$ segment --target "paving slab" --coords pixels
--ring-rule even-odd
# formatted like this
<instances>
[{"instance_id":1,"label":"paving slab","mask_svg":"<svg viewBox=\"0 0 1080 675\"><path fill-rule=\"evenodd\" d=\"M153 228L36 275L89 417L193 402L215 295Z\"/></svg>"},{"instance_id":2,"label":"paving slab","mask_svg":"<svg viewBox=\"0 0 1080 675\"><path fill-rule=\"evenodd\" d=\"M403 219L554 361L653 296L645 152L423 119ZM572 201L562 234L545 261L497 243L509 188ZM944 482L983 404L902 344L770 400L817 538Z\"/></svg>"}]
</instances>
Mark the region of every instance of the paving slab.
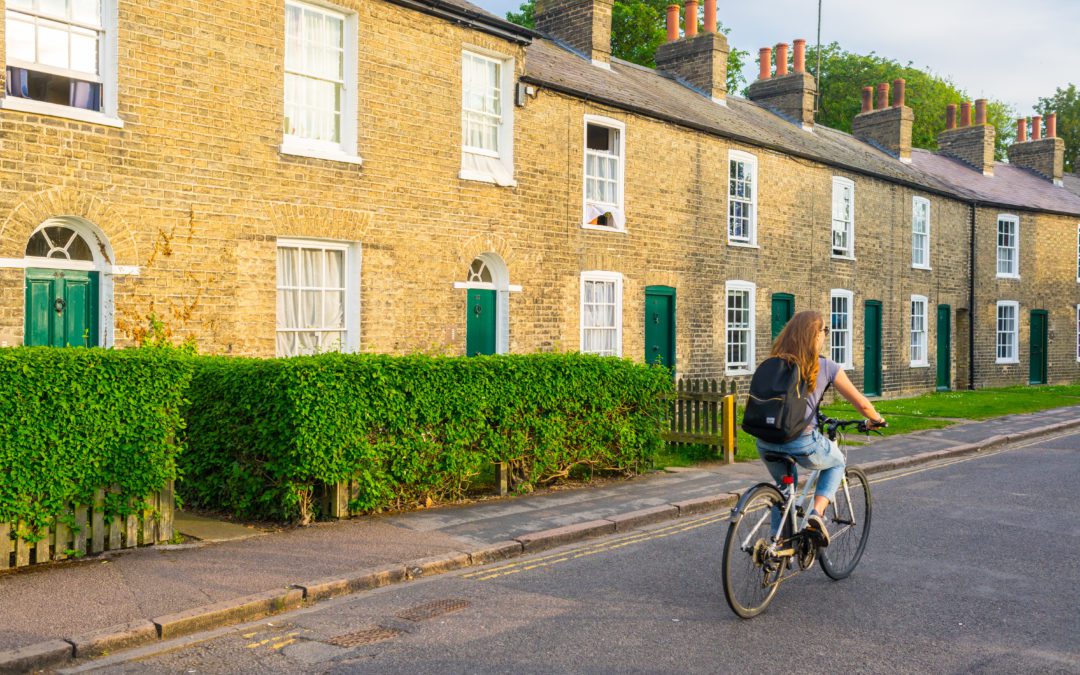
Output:
<instances>
[{"instance_id":1,"label":"paving slab","mask_svg":"<svg viewBox=\"0 0 1080 675\"><path fill-rule=\"evenodd\" d=\"M206 542L213 542L236 541L266 534L266 530L261 530L249 525L243 525L182 511L177 511L174 516L174 529L184 535Z\"/></svg>"}]
</instances>

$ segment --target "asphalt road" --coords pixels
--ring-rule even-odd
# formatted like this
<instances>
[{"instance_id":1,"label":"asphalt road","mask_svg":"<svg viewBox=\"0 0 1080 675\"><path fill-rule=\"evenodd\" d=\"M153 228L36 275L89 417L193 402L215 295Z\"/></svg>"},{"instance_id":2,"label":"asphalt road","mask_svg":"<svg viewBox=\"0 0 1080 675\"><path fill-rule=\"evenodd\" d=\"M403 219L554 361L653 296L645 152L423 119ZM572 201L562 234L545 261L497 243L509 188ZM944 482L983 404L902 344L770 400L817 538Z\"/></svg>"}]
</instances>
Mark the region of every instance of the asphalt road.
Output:
<instances>
[{"instance_id":1,"label":"asphalt road","mask_svg":"<svg viewBox=\"0 0 1080 675\"><path fill-rule=\"evenodd\" d=\"M870 542L860 565L850 578L835 583L815 568L785 584L765 614L747 622L734 617L722 597L719 557L727 524L725 512L684 520L494 565L339 599L259 623L194 638L175 650L110 665L100 672L131 673L375 672L386 673L620 672L633 673L836 671L899 673L1080 673L1080 435L1069 435L979 456L873 477L874 514Z\"/></svg>"}]
</instances>

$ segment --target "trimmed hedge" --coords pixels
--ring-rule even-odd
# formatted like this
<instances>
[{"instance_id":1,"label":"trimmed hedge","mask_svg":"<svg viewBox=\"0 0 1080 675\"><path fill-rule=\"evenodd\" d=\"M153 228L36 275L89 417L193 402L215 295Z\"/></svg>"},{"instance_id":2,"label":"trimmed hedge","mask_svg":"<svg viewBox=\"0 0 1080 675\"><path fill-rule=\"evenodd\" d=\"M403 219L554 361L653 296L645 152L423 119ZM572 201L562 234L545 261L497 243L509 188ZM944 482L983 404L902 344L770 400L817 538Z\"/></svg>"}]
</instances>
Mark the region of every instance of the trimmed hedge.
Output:
<instances>
[{"instance_id":1,"label":"trimmed hedge","mask_svg":"<svg viewBox=\"0 0 1080 675\"><path fill-rule=\"evenodd\" d=\"M0 522L22 521L26 537L33 541L33 531L48 525L72 505L90 505L96 489L116 487L120 492L107 494L106 514L125 516L141 507L142 499L160 490L176 476L175 459L179 449L173 440L183 424L182 406L191 375L190 361L165 348L124 350L36 347L0 348ZM134 507L127 502L130 497L141 502Z\"/></svg>"},{"instance_id":2,"label":"trimmed hedge","mask_svg":"<svg viewBox=\"0 0 1080 675\"><path fill-rule=\"evenodd\" d=\"M330 354L286 359L198 358L190 392L180 489L186 504L231 511L249 518L307 519L316 485L358 480L361 496L351 505L355 510L372 511L413 503L426 497L439 500L460 498L471 480L494 461L511 462L529 485L550 480L578 465L628 474L645 469L662 446L660 435L668 404L660 395L672 389L669 372L617 359L575 354L547 354L461 358L449 357Z\"/></svg>"}]
</instances>

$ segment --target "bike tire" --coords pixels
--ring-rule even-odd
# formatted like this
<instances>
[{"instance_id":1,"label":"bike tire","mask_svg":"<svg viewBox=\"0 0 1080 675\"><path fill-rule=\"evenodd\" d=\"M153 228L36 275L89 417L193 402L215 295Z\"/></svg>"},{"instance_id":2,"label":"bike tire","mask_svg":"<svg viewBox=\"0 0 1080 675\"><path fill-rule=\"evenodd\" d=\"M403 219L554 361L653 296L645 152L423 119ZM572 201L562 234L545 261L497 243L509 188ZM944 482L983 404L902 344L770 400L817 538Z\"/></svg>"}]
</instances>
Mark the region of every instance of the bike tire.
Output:
<instances>
[{"instance_id":1,"label":"bike tire","mask_svg":"<svg viewBox=\"0 0 1080 675\"><path fill-rule=\"evenodd\" d=\"M869 536L872 519L872 497L868 478L862 470L855 467L848 467L845 472L846 491L844 482L838 489L835 498L826 509L825 519L830 535L830 546L819 549L821 567L825 574L835 580L844 579L852 573L862 557Z\"/></svg>"},{"instance_id":2,"label":"bike tire","mask_svg":"<svg viewBox=\"0 0 1080 675\"><path fill-rule=\"evenodd\" d=\"M784 502L782 495L775 487L767 484L759 484L748 491L741 499L729 525L724 545L722 563L722 576L725 598L735 614L744 619L748 619L758 615L770 604L778 588L778 584L768 582L777 580L783 571L783 561L779 562L775 570L770 571L766 565L755 561L754 544L770 537L770 521L769 510L774 506L781 506ZM743 542L749 540L749 549L743 547Z\"/></svg>"}]
</instances>

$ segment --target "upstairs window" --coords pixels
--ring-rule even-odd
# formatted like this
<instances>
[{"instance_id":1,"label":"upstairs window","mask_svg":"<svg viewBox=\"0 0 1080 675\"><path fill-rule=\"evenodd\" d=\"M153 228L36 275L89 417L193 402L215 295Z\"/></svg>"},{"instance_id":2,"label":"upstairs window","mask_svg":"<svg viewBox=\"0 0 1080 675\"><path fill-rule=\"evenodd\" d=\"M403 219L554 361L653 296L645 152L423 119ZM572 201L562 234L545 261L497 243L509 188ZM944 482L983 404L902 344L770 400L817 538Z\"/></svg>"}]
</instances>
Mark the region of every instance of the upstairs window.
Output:
<instances>
[{"instance_id":1,"label":"upstairs window","mask_svg":"<svg viewBox=\"0 0 1080 675\"><path fill-rule=\"evenodd\" d=\"M6 96L97 112L104 110L106 78L104 71L107 33L102 0L7 0L5 14L6 72Z\"/></svg>"},{"instance_id":2,"label":"upstairs window","mask_svg":"<svg viewBox=\"0 0 1080 675\"><path fill-rule=\"evenodd\" d=\"M845 368L852 368L852 341L851 312L853 295L850 291L839 289L833 289L830 295L830 356L833 361Z\"/></svg>"},{"instance_id":3,"label":"upstairs window","mask_svg":"<svg viewBox=\"0 0 1080 675\"><path fill-rule=\"evenodd\" d=\"M1014 216L1002 215L998 217L997 230L997 276L1007 278L1019 278L1018 245L1018 231L1019 219Z\"/></svg>"},{"instance_id":4,"label":"upstairs window","mask_svg":"<svg viewBox=\"0 0 1080 675\"><path fill-rule=\"evenodd\" d=\"M586 116L585 132L584 197L584 210L583 221L585 225L621 231L625 229L625 216L623 204L624 125L613 120Z\"/></svg>"},{"instance_id":5,"label":"upstairs window","mask_svg":"<svg viewBox=\"0 0 1080 675\"><path fill-rule=\"evenodd\" d=\"M928 365L927 322L927 309L928 301L926 297L912 295L911 300L910 337L910 363L912 367Z\"/></svg>"},{"instance_id":6,"label":"upstairs window","mask_svg":"<svg viewBox=\"0 0 1080 675\"><path fill-rule=\"evenodd\" d=\"M324 7L290 1L286 3L284 133L283 152L305 154L354 156L356 152L355 129L355 51L351 39L354 23L353 15Z\"/></svg>"},{"instance_id":7,"label":"upstairs window","mask_svg":"<svg viewBox=\"0 0 1080 675\"><path fill-rule=\"evenodd\" d=\"M913 248L912 253L912 268L930 269L930 251L929 247L930 231L930 201L924 198L914 197L913 202L912 237Z\"/></svg>"},{"instance_id":8,"label":"upstairs window","mask_svg":"<svg viewBox=\"0 0 1080 675\"><path fill-rule=\"evenodd\" d=\"M462 54L462 167L460 177L508 186L513 185L512 138L512 104L509 93L513 71L513 60L486 55L465 50Z\"/></svg>"},{"instance_id":9,"label":"upstairs window","mask_svg":"<svg viewBox=\"0 0 1080 675\"><path fill-rule=\"evenodd\" d=\"M850 258L854 257L854 184L851 180L840 177L833 177L832 206L832 256Z\"/></svg>"},{"instance_id":10,"label":"upstairs window","mask_svg":"<svg viewBox=\"0 0 1080 675\"><path fill-rule=\"evenodd\" d=\"M729 154L729 185L728 244L756 246L757 190L757 159L751 154L732 150Z\"/></svg>"}]
</instances>

